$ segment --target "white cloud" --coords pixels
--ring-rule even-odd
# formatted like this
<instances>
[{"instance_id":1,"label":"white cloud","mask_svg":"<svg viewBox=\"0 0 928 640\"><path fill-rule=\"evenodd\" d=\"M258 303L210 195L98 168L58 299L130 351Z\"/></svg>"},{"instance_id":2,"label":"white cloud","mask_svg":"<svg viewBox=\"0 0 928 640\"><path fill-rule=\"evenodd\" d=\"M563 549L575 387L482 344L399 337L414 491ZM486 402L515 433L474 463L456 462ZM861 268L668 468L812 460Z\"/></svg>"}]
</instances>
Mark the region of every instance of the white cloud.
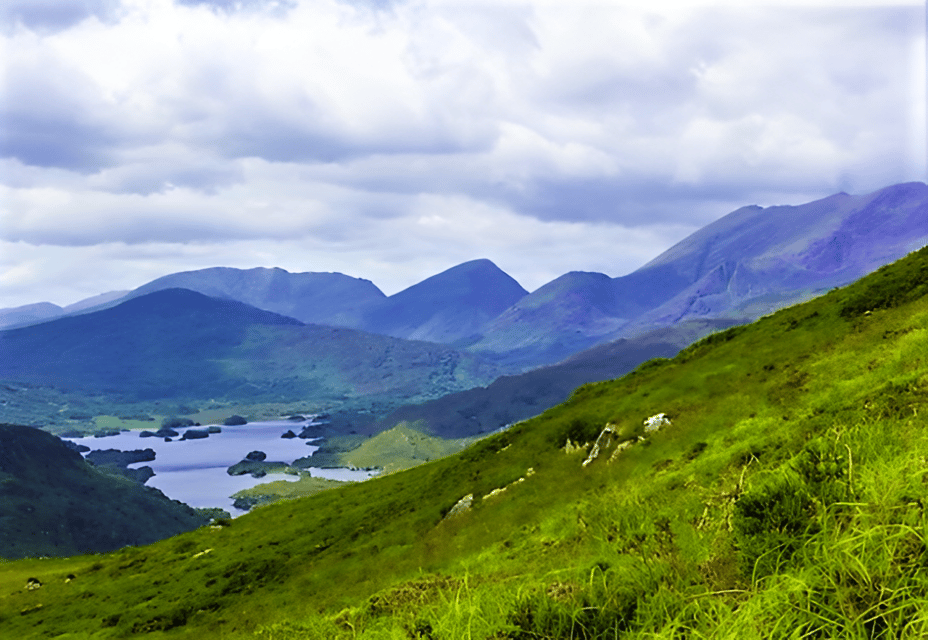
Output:
<instances>
[{"instance_id":1,"label":"white cloud","mask_svg":"<svg viewBox=\"0 0 928 640\"><path fill-rule=\"evenodd\" d=\"M481 3L428 0L247 2L136 0L76 3L44 0L29 11L19 2L0 14L0 53L6 64L0 87L0 240L17 249L6 260L0 296L27 303L56 278L47 256L72 254L124 279L198 266L274 264L293 269L329 268L368 278L388 289L406 286L456 262L488 256L530 288L573 268L619 275L646 261L682 234L744 204L794 203L840 190L859 192L925 176L925 10L919 3L766 1L762 6L749 2L513 1ZM111 247L174 247L160 258L121 257ZM283 262L289 249L310 246L313 263ZM31 281L29 296L14 283Z\"/></svg>"}]
</instances>

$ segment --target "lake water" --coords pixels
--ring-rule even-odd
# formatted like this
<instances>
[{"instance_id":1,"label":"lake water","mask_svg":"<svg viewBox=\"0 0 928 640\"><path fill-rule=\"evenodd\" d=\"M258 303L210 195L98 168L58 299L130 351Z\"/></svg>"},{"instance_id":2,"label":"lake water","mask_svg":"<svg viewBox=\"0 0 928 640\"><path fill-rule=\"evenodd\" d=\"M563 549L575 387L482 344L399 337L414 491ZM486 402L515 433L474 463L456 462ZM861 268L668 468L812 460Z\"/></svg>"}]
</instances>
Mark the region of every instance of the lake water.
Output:
<instances>
[{"instance_id":1,"label":"lake water","mask_svg":"<svg viewBox=\"0 0 928 640\"><path fill-rule=\"evenodd\" d=\"M240 490L277 480L296 481L300 476L285 474L269 474L260 479L248 475L230 476L227 472L228 467L242 460L252 451L262 451L267 454L266 460L290 464L297 459L311 455L318 447L315 443L320 439L280 438L288 429L296 433L313 423L282 420L249 423L245 425L221 426L222 431L203 439L180 440L186 428L175 428L180 435L167 442L158 437L141 438L138 431L130 431L102 438L89 437L68 439L96 450L115 449L125 451L151 448L156 452L155 460L131 464L130 469L148 465L156 473L145 485L157 488L170 498L179 500L193 507L219 507L239 516L244 512L233 507L231 495ZM338 480L359 481L371 477L375 473L361 470L309 468L311 476ZM205 430L205 426L188 428Z\"/></svg>"}]
</instances>

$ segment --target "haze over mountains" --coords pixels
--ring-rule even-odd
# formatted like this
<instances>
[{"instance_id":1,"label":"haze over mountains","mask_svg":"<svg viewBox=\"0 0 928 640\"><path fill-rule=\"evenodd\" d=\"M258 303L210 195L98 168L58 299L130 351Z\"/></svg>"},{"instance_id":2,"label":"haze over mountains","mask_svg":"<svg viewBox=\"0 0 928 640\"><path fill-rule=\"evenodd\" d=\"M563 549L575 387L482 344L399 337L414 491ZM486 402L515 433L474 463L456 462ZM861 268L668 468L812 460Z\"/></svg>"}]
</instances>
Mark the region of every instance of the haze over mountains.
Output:
<instances>
[{"instance_id":1,"label":"haze over mountains","mask_svg":"<svg viewBox=\"0 0 928 640\"><path fill-rule=\"evenodd\" d=\"M321 403L363 398L387 399L386 407L434 399L430 406L398 412L395 419L425 420L427 431L457 435L495 429L563 400L575 384L621 375L648 358L668 355L718 327L739 324L852 281L928 243L928 185L908 182L856 197L842 193L800 206L744 207L699 230L633 273L615 278L600 273L570 272L530 293L488 259L460 264L389 297L371 282L337 273L289 273L281 269L214 268L167 275L124 295L114 292L70 306L64 318L36 321L59 308L44 303L0 311L0 317L37 323L0 333L0 378L44 385L76 385L136 398L174 397L307 398ZM570 358L569 363L438 402L440 396L486 385L502 373L517 374Z\"/></svg>"},{"instance_id":2,"label":"haze over mountains","mask_svg":"<svg viewBox=\"0 0 928 640\"><path fill-rule=\"evenodd\" d=\"M453 345L501 363L516 371L553 363L594 345L694 318L725 318L745 321L854 280L928 242L928 186L917 182L891 186L869 194L854 196L842 193L800 206L743 207L696 232L631 274L615 278L600 273L570 272L529 293L489 260L475 260L454 267L388 297L369 281L335 273L289 273L281 269L249 269L215 268L172 274L153 281L119 298L109 293L93 308L88 300L64 309L63 313L85 312L166 288L186 288L210 296L235 300L306 322L359 329L366 332ZM42 322L55 312L55 306L44 303L0 311L0 322L5 324Z\"/></svg>"},{"instance_id":3,"label":"haze over mountains","mask_svg":"<svg viewBox=\"0 0 928 640\"><path fill-rule=\"evenodd\" d=\"M135 401L170 398L229 398L241 400L304 400L314 403L339 403L357 398L420 401L489 382L499 374L494 366L443 345L381 336L344 328L304 324L298 320L235 301L213 298L185 289L166 289L133 298L110 309L53 320L42 324L0 332L0 378L87 392L114 394Z\"/></svg>"}]
</instances>

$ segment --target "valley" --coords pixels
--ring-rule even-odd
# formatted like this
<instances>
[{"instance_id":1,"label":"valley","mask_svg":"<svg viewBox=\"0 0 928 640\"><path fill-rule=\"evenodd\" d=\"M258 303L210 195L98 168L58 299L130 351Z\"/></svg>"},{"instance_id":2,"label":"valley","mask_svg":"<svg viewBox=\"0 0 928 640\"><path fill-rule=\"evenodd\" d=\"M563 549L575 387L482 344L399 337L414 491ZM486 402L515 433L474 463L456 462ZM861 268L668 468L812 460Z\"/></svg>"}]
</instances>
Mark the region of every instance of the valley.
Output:
<instances>
[{"instance_id":1,"label":"valley","mask_svg":"<svg viewBox=\"0 0 928 640\"><path fill-rule=\"evenodd\" d=\"M0 567L0 626L21 637L99 637L356 638L582 638L678 636L765 637L771 628L827 637L915 637L927 633L923 493L928 352L928 186L911 182L860 196L841 194L800 206L740 209L702 229L628 276L570 272L530 293L487 259L464 263L389 297L368 281L335 274L218 268L172 274L127 293L104 294L67 309L38 305L0 311L0 417L5 423L0 458ZM54 435L94 448L144 449L156 439L138 436L167 424L214 425L199 438L158 443L157 454L125 469L89 465Z\"/></svg>"},{"instance_id":2,"label":"valley","mask_svg":"<svg viewBox=\"0 0 928 640\"><path fill-rule=\"evenodd\" d=\"M620 379L584 385L562 404L452 455L395 474L264 507L228 523L206 527L145 547L131 547L106 555L0 563L0 626L21 638L74 635L255 638L544 637L762 636L798 633L833 637L912 636L928 633L925 522L922 500L927 442L923 422L928 394L928 249L924 249L852 285L745 325L710 335L672 358L650 361ZM671 422L649 432L643 423L660 412Z\"/></svg>"}]
</instances>

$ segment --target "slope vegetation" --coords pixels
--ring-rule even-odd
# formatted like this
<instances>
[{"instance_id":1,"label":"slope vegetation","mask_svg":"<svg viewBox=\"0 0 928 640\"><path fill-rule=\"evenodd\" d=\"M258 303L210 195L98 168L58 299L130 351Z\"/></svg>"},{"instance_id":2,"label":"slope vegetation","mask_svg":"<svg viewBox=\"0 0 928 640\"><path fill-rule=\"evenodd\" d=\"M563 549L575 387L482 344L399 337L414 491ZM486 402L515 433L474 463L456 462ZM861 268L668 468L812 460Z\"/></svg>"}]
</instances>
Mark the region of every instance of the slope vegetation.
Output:
<instances>
[{"instance_id":1,"label":"slope vegetation","mask_svg":"<svg viewBox=\"0 0 928 640\"><path fill-rule=\"evenodd\" d=\"M11 558L44 555L61 556L114 550L127 545L147 544L203 525L209 520L180 502L170 500L158 491L129 480L100 472L82 459L80 454L68 448L60 439L35 428L0 424L0 557Z\"/></svg>"},{"instance_id":2,"label":"slope vegetation","mask_svg":"<svg viewBox=\"0 0 928 640\"><path fill-rule=\"evenodd\" d=\"M744 322L849 283L928 243L928 184L915 182L893 185L865 195L838 194L799 206L743 207L698 230L631 274L611 279L602 274L568 273L527 296L489 323L480 341L470 347L473 351L522 368L555 362L572 353L597 344L694 319L729 319Z\"/></svg>"},{"instance_id":3,"label":"slope vegetation","mask_svg":"<svg viewBox=\"0 0 928 640\"><path fill-rule=\"evenodd\" d=\"M497 370L474 357L441 345L378 336L353 330L311 325L232 300L221 300L183 289L167 289L129 300L111 309L60 319L38 325L0 332L0 379L92 393L107 393L138 401L224 398L241 402L299 400L319 406L337 406L346 402L381 400L388 403L428 399L491 381Z\"/></svg>"},{"instance_id":4,"label":"slope vegetation","mask_svg":"<svg viewBox=\"0 0 928 640\"><path fill-rule=\"evenodd\" d=\"M302 638L612 638L924 637L928 632L928 520L923 503L928 437L924 424L928 397L928 248L847 288L706 338L671 359L649 362L622 379L582 386L567 402L446 458L362 483L256 510L222 528L198 530L157 544L101 557L0 564L0 626L14 637L90 636L104 638L159 632L159 637ZM649 431L643 421L664 412L672 423ZM27 589L30 576L45 586Z\"/></svg>"}]
</instances>

